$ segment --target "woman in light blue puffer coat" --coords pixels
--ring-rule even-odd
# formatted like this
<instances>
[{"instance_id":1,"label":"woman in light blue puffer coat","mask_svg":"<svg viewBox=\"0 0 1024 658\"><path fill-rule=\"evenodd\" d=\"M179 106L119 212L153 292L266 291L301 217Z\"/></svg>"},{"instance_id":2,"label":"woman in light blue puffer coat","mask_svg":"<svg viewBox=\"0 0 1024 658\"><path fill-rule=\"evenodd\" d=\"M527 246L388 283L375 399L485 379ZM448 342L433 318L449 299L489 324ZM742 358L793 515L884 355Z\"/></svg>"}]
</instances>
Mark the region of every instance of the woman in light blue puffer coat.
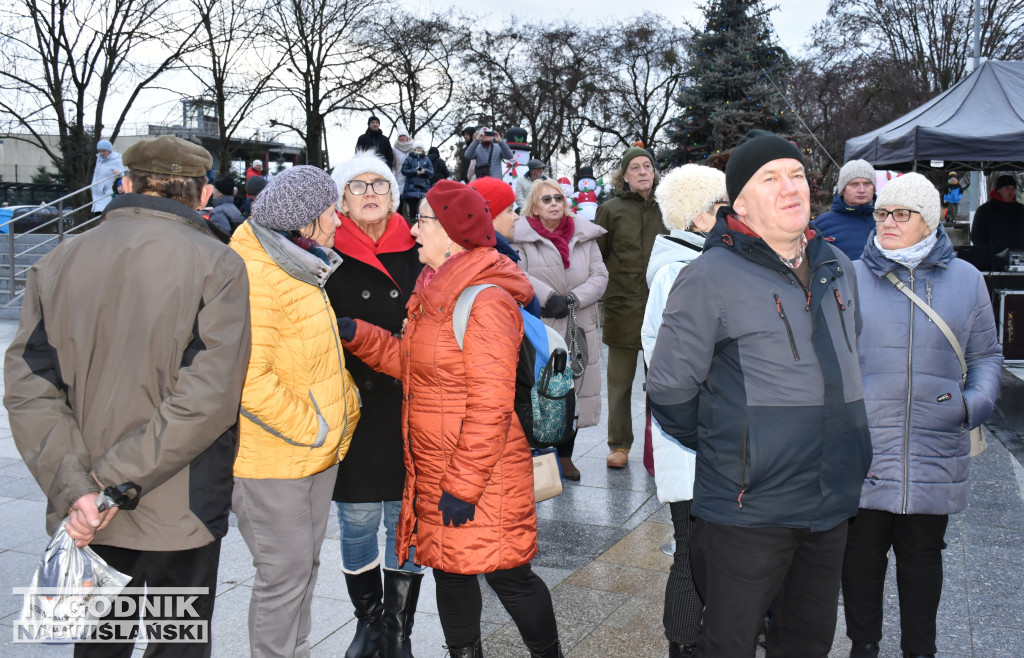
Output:
<instances>
[{"instance_id":1,"label":"woman in light blue puffer coat","mask_svg":"<svg viewBox=\"0 0 1024 658\"><path fill-rule=\"evenodd\" d=\"M853 642L850 657L877 657L882 633L882 596L890 546L895 552L900 605L901 645L904 658L935 655L936 616L942 585L942 551L948 516L964 509L970 456L970 429L983 423L992 411L999 387L1002 361L991 304L982 275L973 266L956 258L951 242L939 225L940 195L925 177L911 172L888 183L879 194L874 215L877 227L869 238L861 260L854 262L864 322L858 345L873 452L872 464L864 483L858 514L851 523L842 574L847 633ZM965 352L968 371L965 382L957 354L943 333L929 317L885 277L891 271L947 323Z\"/></svg>"}]
</instances>

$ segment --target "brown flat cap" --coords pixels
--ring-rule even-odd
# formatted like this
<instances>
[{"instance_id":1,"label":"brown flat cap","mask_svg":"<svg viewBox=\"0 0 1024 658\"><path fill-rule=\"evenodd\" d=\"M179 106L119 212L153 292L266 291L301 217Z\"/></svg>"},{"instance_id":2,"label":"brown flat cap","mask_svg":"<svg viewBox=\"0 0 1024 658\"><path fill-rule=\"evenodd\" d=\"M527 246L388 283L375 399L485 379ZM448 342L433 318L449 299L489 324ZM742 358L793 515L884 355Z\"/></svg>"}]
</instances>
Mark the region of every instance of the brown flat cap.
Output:
<instances>
[{"instance_id":1,"label":"brown flat cap","mask_svg":"<svg viewBox=\"0 0 1024 658\"><path fill-rule=\"evenodd\" d=\"M142 140L129 147L122 155L122 163L130 169L159 174L193 178L205 175L212 167L213 161L209 152L202 147L174 136L166 135L152 139Z\"/></svg>"}]
</instances>

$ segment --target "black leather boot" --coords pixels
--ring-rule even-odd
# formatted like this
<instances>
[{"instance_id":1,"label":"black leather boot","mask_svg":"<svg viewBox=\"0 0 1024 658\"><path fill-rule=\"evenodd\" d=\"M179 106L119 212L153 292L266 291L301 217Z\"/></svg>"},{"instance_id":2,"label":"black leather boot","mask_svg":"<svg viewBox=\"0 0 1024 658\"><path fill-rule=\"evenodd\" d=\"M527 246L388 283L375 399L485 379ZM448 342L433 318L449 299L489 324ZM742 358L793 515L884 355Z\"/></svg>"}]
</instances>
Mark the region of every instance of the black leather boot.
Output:
<instances>
[{"instance_id":1,"label":"black leather boot","mask_svg":"<svg viewBox=\"0 0 1024 658\"><path fill-rule=\"evenodd\" d=\"M670 642L669 651L669 658L687 658L695 656L696 648L696 644L682 645L674 642Z\"/></svg>"},{"instance_id":2,"label":"black leather boot","mask_svg":"<svg viewBox=\"0 0 1024 658\"><path fill-rule=\"evenodd\" d=\"M531 650L531 658L565 658L560 646L560 642L557 640L552 644L538 652Z\"/></svg>"},{"instance_id":3,"label":"black leather boot","mask_svg":"<svg viewBox=\"0 0 1024 658\"><path fill-rule=\"evenodd\" d=\"M413 658L410 637L413 625L423 574L384 569L384 594L383 598L384 622L386 629L386 658Z\"/></svg>"},{"instance_id":4,"label":"black leather boot","mask_svg":"<svg viewBox=\"0 0 1024 658\"><path fill-rule=\"evenodd\" d=\"M904 658L935 658L935 654L917 654L904 651L902 654Z\"/></svg>"},{"instance_id":5,"label":"black leather boot","mask_svg":"<svg viewBox=\"0 0 1024 658\"><path fill-rule=\"evenodd\" d=\"M359 574L344 574L348 591L355 610L355 615L358 621L355 635L345 654L345 658L382 658L385 651L385 626L383 618L383 592L380 566Z\"/></svg>"},{"instance_id":6,"label":"black leather boot","mask_svg":"<svg viewBox=\"0 0 1024 658\"><path fill-rule=\"evenodd\" d=\"M477 638L474 642L465 645L457 646L447 646L449 658L483 658L481 638Z\"/></svg>"},{"instance_id":7,"label":"black leather boot","mask_svg":"<svg viewBox=\"0 0 1024 658\"><path fill-rule=\"evenodd\" d=\"M849 657L852 658L878 658L880 649L879 644L874 642L866 643L855 641L853 640Z\"/></svg>"}]
</instances>

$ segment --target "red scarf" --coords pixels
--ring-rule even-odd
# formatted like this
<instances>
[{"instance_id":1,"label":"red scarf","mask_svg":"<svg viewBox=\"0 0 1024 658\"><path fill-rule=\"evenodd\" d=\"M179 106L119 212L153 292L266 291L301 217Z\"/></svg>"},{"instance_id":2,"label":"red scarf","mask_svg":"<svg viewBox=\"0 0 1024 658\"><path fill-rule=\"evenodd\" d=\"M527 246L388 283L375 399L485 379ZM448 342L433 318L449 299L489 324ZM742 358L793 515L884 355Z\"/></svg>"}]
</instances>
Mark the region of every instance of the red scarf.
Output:
<instances>
[{"instance_id":1,"label":"red scarf","mask_svg":"<svg viewBox=\"0 0 1024 658\"><path fill-rule=\"evenodd\" d=\"M440 271L446 266L465 254L469 253L469 249L453 254L444 260L436 270L428 265L424 265L420 275L414 288L414 292L421 290L429 285Z\"/></svg>"},{"instance_id":2,"label":"red scarf","mask_svg":"<svg viewBox=\"0 0 1024 658\"><path fill-rule=\"evenodd\" d=\"M561 221L554 231L548 229L543 225L539 219L532 217L527 217L528 224L542 237L550 241L557 249L561 258L564 269L569 269L570 265L569 252L569 242L574 232L575 226L573 219L568 216L563 216Z\"/></svg>"},{"instance_id":3,"label":"red scarf","mask_svg":"<svg viewBox=\"0 0 1024 658\"><path fill-rule=\"evenodd\" d=\"M378 254L403 252L413 247L416 243L411 234L409 225L399 213L392 213L384 232L376 242L358 227L354 221L339 212L341 226L337 229L335 237L335 247L341 254L367 264L382 272L398 286L391 275L377 257Z\"/></svg>"}]
</instances>

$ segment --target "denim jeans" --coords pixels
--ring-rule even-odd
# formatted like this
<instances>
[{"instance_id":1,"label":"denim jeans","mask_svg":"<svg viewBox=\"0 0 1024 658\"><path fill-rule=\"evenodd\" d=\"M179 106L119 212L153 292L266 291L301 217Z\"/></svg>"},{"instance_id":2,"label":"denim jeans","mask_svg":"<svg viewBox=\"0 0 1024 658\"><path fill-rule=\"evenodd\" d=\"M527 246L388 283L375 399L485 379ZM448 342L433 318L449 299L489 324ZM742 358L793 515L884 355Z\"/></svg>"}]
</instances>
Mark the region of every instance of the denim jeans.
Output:
<instances>
[{"instance_id":1,"label":"denim jeans","mask_svg":"<svg viewBox=\"0 0 1024 658\"><path fill-rule=\"evenodd\" d=\"M408 559L400 566L396 554L396 530L402 501L385 501L383 502L353 503L336 502L337 507L341 539L341 549L344 572L357 573L379 559L378 536L382 514L383 514L386 537L384 567L393 570L402 570L415 573L421 571L420 567L413 562L414 548L410 547Z\"/></svg>"}]
</instances>

